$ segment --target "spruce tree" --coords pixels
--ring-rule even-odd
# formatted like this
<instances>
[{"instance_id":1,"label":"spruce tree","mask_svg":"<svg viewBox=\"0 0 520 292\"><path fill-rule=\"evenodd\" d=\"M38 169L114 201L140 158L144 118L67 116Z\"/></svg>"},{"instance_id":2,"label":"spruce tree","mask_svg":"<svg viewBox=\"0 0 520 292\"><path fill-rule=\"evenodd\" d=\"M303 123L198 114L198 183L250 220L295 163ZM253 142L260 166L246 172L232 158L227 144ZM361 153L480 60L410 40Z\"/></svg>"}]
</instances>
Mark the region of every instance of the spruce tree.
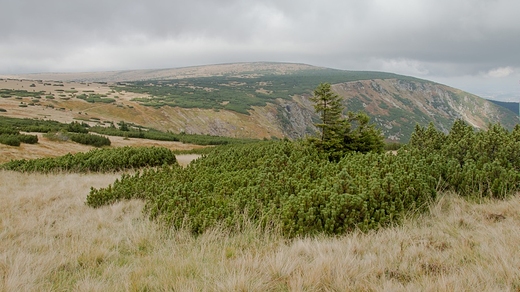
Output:
<instances>
[{"instance_id":1,"label":"spruce tree","mask_svg":"<svg viewBox=\"0 0 520 292\"><path fill-rule=\"evenodd\" d=\"M314 95L309 99L315 103L314 105L315 110L320 116L322 122L314 125L319 128L321 132L321 141L324 142L332 139L338 136L341 127L342 113L343 108L340 97L336 93L332 92L330 83L321 83L314 91Z\"/></svg>"},{"instance_id":2,"label":"spruce tree","mask_svg":"<svg viewBox=\"0 0 520 292\"><path fill-rule=\"evenodd\" d=\"M333 92L329 83L321 83L314 91L314 95L310 99L314 104L315 111L321 117L321 122L314 125L321 130L319 139L311 138L310 142L317 146L321 150L328 153L330 160L339 160L346 152L355 151L365 153L370 151L377 152L382 152L384 148L383 138L380 131L370 124L368 115L362 112L355 113L349 112L346 119L342 114L344 108L341 102L341 97Z\"/></svg>"}]
</instances>

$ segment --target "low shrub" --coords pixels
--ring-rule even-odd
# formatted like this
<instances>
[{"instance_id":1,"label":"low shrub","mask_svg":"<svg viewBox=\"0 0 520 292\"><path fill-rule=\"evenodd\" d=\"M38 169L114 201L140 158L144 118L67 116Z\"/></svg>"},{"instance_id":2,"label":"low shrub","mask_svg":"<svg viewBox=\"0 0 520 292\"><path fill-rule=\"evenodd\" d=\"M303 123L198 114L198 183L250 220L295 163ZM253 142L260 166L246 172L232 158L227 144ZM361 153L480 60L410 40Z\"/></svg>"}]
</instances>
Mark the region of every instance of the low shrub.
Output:
<instances>
[{"instance_id":1,"label":"low shrub","mask_svg":"<svg viewBox=\"0 0 520 292\"><path fill-rule=\"evenodd\" d=\"M86 203L95 207L122 199L139 198L147 199L146 209L151 217L175 227L188 226L195 233L201 233L209 228L222 225L231 228L238 228L245 217L263 226L278 225L287 236L296 236L320 233L339 234L356 229L366 230L380 227L399 221L405 213L423 208L435 197L436 180L429 175L427 162L407 154L396 156L388 154L367 154L353 153L346 156L337 163L329 161L327 157L308 144L286 142L266 142L257 144L216 149L208 156L191 163L188 168L168 167L155 170L149 170L133 175L125 175L108 188L92 189Z\"/></svg>"},{"instance_id":2,"label":"low shrub","mask_svg":"<svg viewBox=\"0 0 520 292\"><path fill-rule=\"evenodd\" d=\"M93 146L98 147L106 146L110 146L112 144L111 143L110 139L104 136L97 135L93 134L77 133L67 133L67 136L73 141L81 144Z\"/></svg>"},{"instance_id":3,"label":"low shrub","mask_svg":"<svg viewBox=\"0 0 520 292\"><path fill-rule=\"evenodd\" d=\"M20 146L21 142L18 136L19 135L1 134L0 135L0 143L5 145L12 146Z\"/></svg>"},{"instance_id":4,"label":"low shrub","mask_svg":"<svg viewBox=\"0 0 520 292\"><path fill-rule=\"evenodd\" d=\"M439 190L450 190L471 198L493 197L502 198L520 190L520 125L510 133L499 125L490 125L486 131L476 131L465 123L457 121L447 136L430 125L427 129L418 127L408 145L394 154L378 153L349 153L337 160L329 161L328 154L317 150L312 144L300 142L264 142L255 144L218 147L206 156L191 163L187 168L169 167L148 170L131 175L124 175L107 188L92 189L87 198L87 204L96 207L123 199L140 198L146 201L145 209L151 219L176 228L188 228L197 235L216 226L240 230L244 219L265 227L276 226L288 237L322 234L341 234L357 229L364 231L400 222L403 215L409 212L420 212L426 209L430 201L434 200Z\"/></svg>"},{"instance_id":5,"label":"low shrub","mask_svg":"<svg viewBox=\"0 0 520 292\"><path fill-rule=\"evenodd\" d=\"M20 134L19 136L18 134L18 139L19 139L21 143L31 144L35 144L38 143L38 137L35 135Z\"/></svg>"},{"instance_id":6,"label":"low shrub","mask_svg":"<svg viewBox=\"0 0 520 292\"><path fill-rule=\"evenodd\" d=\"M64 156L53 158L45 158L29 160L14 160L4 164L0 165L0 169L27 172L41 172L45 173L62 171L75 172L109 172L146 167L151 167L176 164L176 158L172 151L166 148L158 147L122 147L118 148L112 148L94 149L86 153L68 154Z\"/></svg>"}]
</instances>

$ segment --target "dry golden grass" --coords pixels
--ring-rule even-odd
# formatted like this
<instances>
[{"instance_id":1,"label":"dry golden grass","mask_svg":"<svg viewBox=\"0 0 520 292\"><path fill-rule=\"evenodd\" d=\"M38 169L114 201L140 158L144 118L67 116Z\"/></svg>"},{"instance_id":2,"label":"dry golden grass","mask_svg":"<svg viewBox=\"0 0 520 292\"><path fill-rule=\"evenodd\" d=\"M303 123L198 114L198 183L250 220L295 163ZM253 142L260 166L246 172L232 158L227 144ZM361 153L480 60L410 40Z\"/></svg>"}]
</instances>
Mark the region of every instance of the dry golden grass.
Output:
<instances>
[{"instance_id":1,"label":"dry golden grass","mask_svg":"<svg viewBox=\"0 0 520 292\"><path fill-rule=\"evenodd\" d=\"M520 291L520 196L503 201L489 201L479 204L469 202L449 194L439 199L428 214L408 220L401 226L363 234L355 233L335 238L309 238L285 240L274 232L260 232L252 226L239 234L232 235L217 229L195 237L184 231L168 231L147 220L141 213L143 203L139 201L122 202L98 209L87 208L84 202L91 186L98 187L106 186L117 178L118 174L65 174L49 175L0 172L0 291L314 291Z\"/></svg>"},{"instance_id":2,"label":"dry golden grass","mask_svg":"<svg viewBox=\"0 0 520 292\"><path fill-rule=\"evenodd\" d=\"M115 124L122 121L166 131L206 134L235 137L258 138L283 137L282 130L276 122L276 108L273 104L265 107L255 107L251 115L245 115L230 111L215 111L211 109L192 109L173 107L165 107L158 109L145 106L131 100L138 97L148 97L150 95L127 92L113 92L108 84L91 83L65 82L58 84L63 86L54 86L55 82L49 82L40 80L0 79L0 89L43 91L47 95L55 95L54 99L41 98L38 103L25 107L20 107L20 101L31 105L33 98L25 97L21 99L11 98L0 98L0 108L5 109L0 115L8 117L53 120L66 123L76 121L84 122L94 126L101 122L106 125L108 121ZM103 94L115 99L115 103L90 103L72 97L83 93L88 94ZM296 70L300 65L280 67L291 71ZM207 68L197 68L195 71L204 73ZM65 100L60 96L65 94ZM44 79L43 75L37 79ZM192 73L186 73L189 77Z\"/></svg>"}]
</instances>

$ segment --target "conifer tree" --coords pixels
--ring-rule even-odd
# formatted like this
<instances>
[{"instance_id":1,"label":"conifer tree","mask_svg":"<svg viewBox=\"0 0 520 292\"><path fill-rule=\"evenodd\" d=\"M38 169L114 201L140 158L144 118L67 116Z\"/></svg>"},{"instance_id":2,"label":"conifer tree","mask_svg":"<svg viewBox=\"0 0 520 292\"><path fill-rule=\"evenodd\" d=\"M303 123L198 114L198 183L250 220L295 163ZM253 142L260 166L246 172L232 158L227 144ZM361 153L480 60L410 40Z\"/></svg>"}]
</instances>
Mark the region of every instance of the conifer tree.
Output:
<instances>
[{"instance_id":1,"label":"conifer tree","mask_svg":"<svg viewBox=\"0 0 520 292\"><path fill-rule=\"evenodd\" d=\"M328 153L330 159L335 160L339 160L346 152L355 151L365 153L371 151L378 152L382 152L384 147L383 138L380 131L370 124L368 115L362 112L355 113L349 112L346 119L342 115L344 107L341 102L341 98L337 94L333 92L329 83L322 83L314 90L314 96L310 98L314 103L315 110L320 116L321 122L314 125L320 129L320 139L315 139L311 138L310 141L323 151Z\"/></svg>"},{"instance_id":2,"label":"conifer tree","mask_svg":"<svg viewBox=\"0 0 520 292\"><path fill-rule=\"evenodd\" d=\"M324 142L333 139L338 135L341 125L342 112L343 108L340 98L336 93L332 92L330 83L321 83L314 91L314 95L309 99L315 103L314 105L315 110L320 116L322 122L314 125L319 128L321 132L321 141Z\"/></svg>"}]
</instances>

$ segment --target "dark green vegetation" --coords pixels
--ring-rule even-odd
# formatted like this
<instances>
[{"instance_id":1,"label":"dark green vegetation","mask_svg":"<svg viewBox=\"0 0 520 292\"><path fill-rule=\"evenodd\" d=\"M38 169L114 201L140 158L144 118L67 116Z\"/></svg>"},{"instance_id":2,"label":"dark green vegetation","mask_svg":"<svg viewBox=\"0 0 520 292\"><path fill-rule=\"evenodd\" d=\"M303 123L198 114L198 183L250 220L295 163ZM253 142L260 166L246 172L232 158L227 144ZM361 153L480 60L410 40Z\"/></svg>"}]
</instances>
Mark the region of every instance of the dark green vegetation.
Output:
<instances>
[{"instance_id":1,"label":"dark green vegetation","mask_svg":"<svg viewBox=\"0 0 520 292\"><path fill-rule=\"evenodd\" d=\"M413 152L416 156L425 157L431 165L431 172L438 180L440 188L456 192L463 196L492 197L502 198L514 191L518 190L520 186L520 134L520 124L510 131L497 124L489 125L489 129L485 131L475 131L471 126L458 119L447 135L435 129L431 123L427 128L417 126L407 147L408 151Z\"/></svg>"},{"instance_id":2,"label":"dark green vegetation","mask_svg":"<svg viewBox=\"0 0 520 292\"><path fill-rule=\"evenodd\" d=\"M249 143L259 141L254 139L245 139L217 136L189 134L181 133L177 134L169 132L163 132L150 128L145 128L129 123L122 123L126 127L105 127L97 126L91 127L85 123L74 122L67 124L49 120L23 119L4 117L0 116L0 128L18 131L48 133L69 132L87 134L85 133L92 132L104 135L125 137L132 138L141 138L153 140L168 141L176 141L199 145L213 145L236 144ZM75 135L71 134L66 136L76 136L78 141L89 141L100 140L99 138L82 135ZM87 144L91 145L97 146L93 144Z\"/></svg>"},{"instance_id":3,"label":"dark green vegetation","mask_svg":"<svg viewBox=\"0 0 520 292\"><path fill-rule=\"evenodd\" d=\"M200 233L207 229L221 224L229 228L238 227L243 219L253 220L264 226L277 225L289 236L320 233L337 234L358 228L366 230L398 222L405 212L422 208L435 196L436 179L429 175L427 161L404 152L400 155L350 153L338 162L330 162L328 158L311 145L299 142L266 142L257 144L219 148L205 158L197 160L185 169L178 167L166 167L156 170L146 170L133 176L125 175L108 188L97 190L93 189L87 199L89 205L95 207L122 199L143 198L147 201L146 208L151 217L178 228L187 225L194 233Z\"/></svg>"},{"instance_id":4,"label":"dark green vegetation","mask_svg":"<svg viewBox=\"0 0 520 292\"><path fill-rule=\"evenodd\" d=\"M151 218L178 228L187 226L195 233L200 233L209 228L222 225L232 229L240 228L242 220L251 220L263 226L277 226L288 236L308 235L320 233L339 234L355 229L368 230L399 222L405 213L423 211L440 191L454 191L466 197L479 198L486 197L501 198L520 189L520 159L517 154L520 150L520 126L509 132L499 125L491 125L489 131L476 131L459 120L447 136L432 127L426 129L418 126L410 144L397 154L353 152L344 156L337 162L331 162L326 155L310 144L303 142L271 142L218 148L204 158L197 160L185 169L175 166L143 171L134 175L125 175L111 186L103 189L92 189L86 201L91 206L96 207L122 199L141 198L146 200L146 210Z\"/></svg>"},{"instance_id":5,"label":"dark green vegetation","mask_svg":"<svg viewBox=\"0 0 520 292\"><path fill-rule=\"evenodd\" d=\"M11 146L20 146L21 143L34 144L35 144L39 141L38 140L37 136L33 135L22 134L18 131L10 128L4 127L0 127L0 143L3 144Z\"/></svg>"},{"instance_id":6,"label":"dark green vegetation","mask_svg":"<svg viewBox=\"0 0 520 292\"><path fill-rule=\"evenodd\" d=\"M43 173L64 171L77 172L111 172L137 168L158 166L176 164L176 158L172 151L166 148L158 147L122 147L118 148L111 148L95 149L85 153L69 154L55 158L45 158L30 160L16 160L0 165L0 169L27 172L45 172Z\"/></svg>"},{"instance_id":7,"label":"dark green vegetation","mask_svg":"<svg viewBox=\"0 0 520 292\"><path fill-rule=\"evenodd\" d=\"M84 100L90 103L100 102L101 103L111 103L115 102L115 99L111 98L107 98L106 95L98 94L80 94L76 96L76 98Z\"/></svg>"},{"instance_id":8,"label":"dark green vegetation","mask_svg":"<svg viewBox=\"0 0 520 292\"><path fill-rule=\"evenodd\" d=\"M22 90L4 89L0 89L0 97L4 98L17 97L26 97L41 98L42 95L46 95L44 91L37 91L39 92L33 91Z\"/></svg>"},{"instance_id":9,"label":"dark green vegetation","mask_svg":"<svg viewBox=\"0 0 520 292\"><path fill-rule=\"evenodd\" d=\"M19 131L30 132L37 132L41 133L56 132L62 130L67 130L68 124L62 123L55 121L48 120L28 119L23 119L6 117L0 116L0 128L7 129L11 129Z\"/></svg>"},{"instance_id":10,"label":"dark green vegetation","mask_svg":"<svg viewBox=\"0 0 520 292\"><path fill-rule=\"evenodd\" d=\"M276 75L269 72L245 72L237 76L230 75L209 77L174 79L170 80L151 80L120 83L112 88L117 91L124 91L149 94L152 98L146 98L134 99L144 105L153 107L174 106L189 108L224 109L239 112L247 115L252 106L264 106L269 102L274 102L277 98L290 99L293 95L310 94L321 83L325 82L336 83L361 80L374 79L407 78L420 82L418 79L396 75L392 73L348 71L329 69L314 69L312 70L303 70L281 75Z\"/></svg>"},{"instance_id":11,"label":"dark green vegetation","mask_svg":"<svg viewBox=\"0 0 520 292\"><path fill-rule=\"evenodd\" d=\"M342 158L345 154L353 151L362 153L373 152L381 153L384 148L384 139L381 133L373 124L369 124L369 117L363 112L354 113L348 112L347 117L343 119L342 114L344 108L341 103L341 99L337 94L333 92L329 83L322 83L317 87L311 100L314 104L315 111L320 115L321 122L314 125L320 130L320 137L309 139L317 148L329 155L329 159L338 160Z\"/></svg>"},{"instance_id":12,"label":"dark green vegetation","mask_svg":"<svg viewBox=\"0 0 520 292\"><path fill-rule=\"evenodd\" d=\"M84 100L87 102L92 103L98 102L103 103L111 103L115 102L115 99L106 97L108 96L103 94L85 93L74 95L79 91L75 90L63 90L59 89L55 91L62 94L59 95L62 100L67 100L73 97ZM30 97L36 99L41 99L43 96L47 99L55 99L54 95L49 95L44 91L33 91L10 89L0 89L0 98L9 98L13 97L15 98ZM54 86L63 86L63 84L54 84ZM29 87L34 87L33 85Z\"/></svg>"},{"instance_id":13,"label":"dark green vegetation","mask_svg":"<svg viewBox=\"0 0 520 292\"><path fill-rule=\"evenodd\" d=\"M185 143L200 145L215 145L238 144L256 142L259 140L253 139L224 137L222 136L201 135L193 134L164 132L153 129L148 129L136 126L132 124L124 124L128 125L125 131L120 128L112 127L105 127L95 126L88 129L90 130L88 131L106 135L133 138L140 138L163 141L177 141Z\"/></svg>"},{"instance_id":14,"label":"dark green vegetation","mask_svg":"<svg viewBox=\"0 0 520 292\"><path fill-rule=\"evenodd\" d=\"M59 132L51 132L44 135L51 140L56 141L66 141L71 140L71 141L85 145L88 145L97 147L110 146L111 142L109 138L102 136L94 134L82 133L78 133L61 131Z\"/></svg>"},{"instance_id":15,"label":"dark green vegetation","mask_svg":"<svg viewBox=\"0 0 520 292\"><path fill-rule=\"evenodd\" d=\"M88 134L88 129L89 125L84 123L73 122L69 124L62 123L54 121L48 121L29 119L21 119L4 117L0 117L0 131L6 131L17 134L12 134L4 138L4 136L0 137L0 143L6 142L6 144L13 146L19 146L20 142L33 144L38 142L37 136L31 135L24 135L19 133L19 131L48 133L47 137L56 140L71 140L78 143L97 147L108 146L111 144L108 138L97 135ZM16 139L18 139L19 143L16 143Z\"/></svg>"}]
</instances>

